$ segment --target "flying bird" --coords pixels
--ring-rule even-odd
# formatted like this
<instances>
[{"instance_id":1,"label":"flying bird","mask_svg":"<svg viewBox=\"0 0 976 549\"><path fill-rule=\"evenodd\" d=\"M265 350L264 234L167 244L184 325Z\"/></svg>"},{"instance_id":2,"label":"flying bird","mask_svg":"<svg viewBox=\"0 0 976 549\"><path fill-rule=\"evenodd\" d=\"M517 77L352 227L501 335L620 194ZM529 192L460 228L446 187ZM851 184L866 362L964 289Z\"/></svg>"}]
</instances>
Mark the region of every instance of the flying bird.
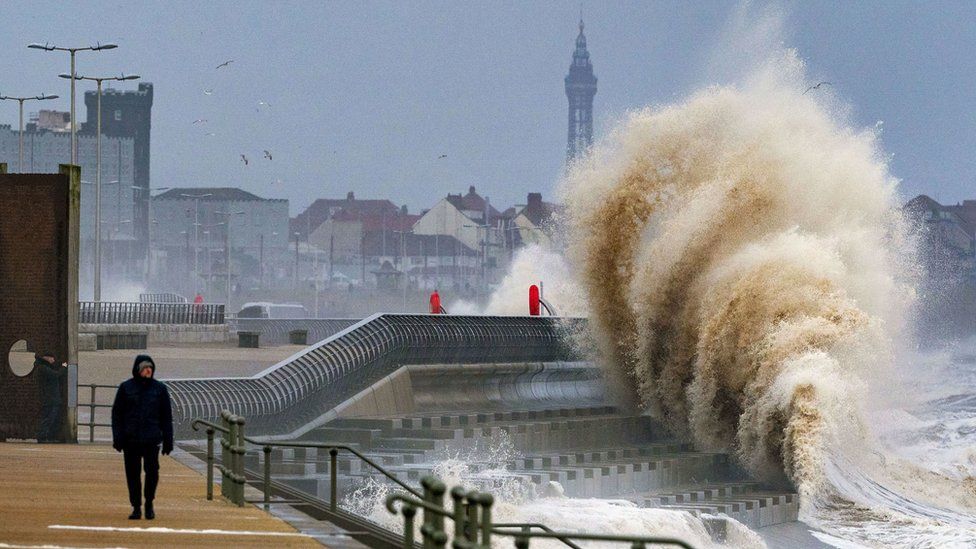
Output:
<instances>
[{"instance_id":1,"label":"flying bird","mask_svg":"<svg viewBox=\"0 0 976 549\"><path fill-rule=\"evenodd\" d=\"M209 132L205 134L208 136L215 136L216 134L212 132Z\"/></svg>"},{"instance_id":2,"label":"flying bird","mask_svg":"<svg viewBox=\"0 0 976 549\"><path fill-rule=\"evenodd\" d=\"M806 89L801 95L804 95L809 92L809 91L818 89L823 85L833 86L831 82L823 81L818 83L817 84Z\"/></svg>"},{"instance_id":3,"label":"flying bird","mask_svg":"<svg viewBox=\"0 0 976 549\"><path fill-rule=\"evenodd\" d=\"M197 124L201 123L205 123L209 120L205 119L195 119L192 124L196 125Z\"/></svg>"},{"instance_id":4,"label":"flying bird","mask_svg":"<svg viewBox=\"0 0 976 549\"><path fill-rule=\"evenodd\" d=\"M235 61L233 60L228 60L216 67L216 69L220 69L220 68L228 66Z\"/></svg>"},{"instance_id":5,"label":"flying bird","mask_svg":"<svg viewBox=\"0 0 976 549\"><path fill-rule=\"evenodd\" d=\"M257 104L260 106L263 106L270 107L270 104L262 100L259 100Z\"/></svg>"},{"instance_id":6,"label":"flying bird","mask_svg":"<svg viewBox=\"0 0 976 549\"><path fill-rule=\"evenodd\" d=\"M280 179L276 179L270 183L273 185L280 184L281 184L284 182Z\"/></svg>"},{"instance_id":7,"label":"flying bird","mask_svg":"<svg viewBox=\"0 0 976 549\"><path fill-rule=\"evenodd\" d=\"M272 155L269 150L264 150L264 157L268 159L268 160L272 160Z\"/></svg>"},{"instance_id":8,"label":"flying bird","mask_svg":"<svg viewBox=\"0 0 976 549\"><path fill-rule=\"evenodd\" d=\"M442 159L447 158L447 156L446 154L442 154L438 156L438 159Z\"/></svg>"},{"instance_id":9,"label":"flying bird","mask_svg":"<svg viewBox=\"0 0 976 549\"><path fill-rule=\"evenodd\" d=\"M247 166L249 162L247 157L243 154L240 154L241 158L245 166Z\"/></svg>"},{"instance_id":10,"label":"flying bird","mask_svg":"<svg viewBox=\"0 0 976 549\"><path fill-rule=\"evenodd\" d=\"M206 89L205 91L204 89L204 94L209 96L213 94L213 90L211 89Z\"/></svg>"}]
</instances>

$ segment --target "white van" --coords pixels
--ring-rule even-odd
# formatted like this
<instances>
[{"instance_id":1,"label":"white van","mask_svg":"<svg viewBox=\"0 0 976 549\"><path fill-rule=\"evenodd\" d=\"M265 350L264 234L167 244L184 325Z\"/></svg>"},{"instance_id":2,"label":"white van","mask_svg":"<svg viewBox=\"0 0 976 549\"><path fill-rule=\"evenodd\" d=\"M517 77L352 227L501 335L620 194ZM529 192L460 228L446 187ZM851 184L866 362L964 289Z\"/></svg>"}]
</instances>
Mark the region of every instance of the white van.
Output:
<instances>
[{"instance_id":1,"label":"white van","mask_svg":"<svg viewBox=\"0 0 976 549\"><path fill-rule=\"evenodd\" d=\"M240 318L286 319L303 319L310 318L306 309L301 304L281 304L266 302L250 302L244 304L236 316Z\"/></svg>"}]
</instances>

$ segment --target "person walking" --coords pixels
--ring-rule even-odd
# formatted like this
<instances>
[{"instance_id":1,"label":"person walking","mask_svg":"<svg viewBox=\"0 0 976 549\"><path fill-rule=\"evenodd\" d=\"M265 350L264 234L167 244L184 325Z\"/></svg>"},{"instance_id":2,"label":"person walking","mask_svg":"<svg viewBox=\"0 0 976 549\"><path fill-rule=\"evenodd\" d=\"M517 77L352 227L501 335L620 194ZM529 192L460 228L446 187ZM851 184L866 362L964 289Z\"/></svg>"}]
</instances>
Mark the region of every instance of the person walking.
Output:
<instances>
[{"instance_id":1,"label":"person walking","mask_svg":"<svg viewBox=\"0 0 976 549\"><path fill-rule=\"evenodd\" d=\"M155 518L153 503L159 478L159 455L161 443L163 455L168 455L173 449L173 428L170 396L165 385L154 378L156 365L149 355L139 355L135 357L132 371L133 377L120 385L112 407L113 448L123 453L129 497L133 510L128 518L134 520L141 519L142 496L145 496L145 518L151 520ZM145 472L145 488L142 494L140 472L141 467Z\"/></svg>"},{"instance_id":2,"label":"person walking","mask_svg":"<svg viewBox=\"0 0 976 549\"><path fill-rule=\"evenodd\" d=\"M63 401L61 387L62 380L67 376L67 364L55 365L56 360L53 352L46 351L35 354L34 367L38 374L41 404L41 419L37 439L38 443L60 442L61 438L62 407Z\"/></svg>"}]
</instances>

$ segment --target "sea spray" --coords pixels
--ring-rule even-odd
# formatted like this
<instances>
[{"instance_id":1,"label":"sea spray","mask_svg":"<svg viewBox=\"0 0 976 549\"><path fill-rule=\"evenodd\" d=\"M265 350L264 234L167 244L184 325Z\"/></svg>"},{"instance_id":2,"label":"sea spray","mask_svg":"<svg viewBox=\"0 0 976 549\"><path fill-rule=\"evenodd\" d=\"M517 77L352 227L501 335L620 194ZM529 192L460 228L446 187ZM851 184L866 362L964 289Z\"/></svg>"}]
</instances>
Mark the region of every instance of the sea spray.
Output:
<instances>
[{"instance_id":1,"label":"sea spray","mask_svg":"<svg viewBox=\"0 0 976 549\"><path fill-rule=\"evenodd\" d=\"M631 387L633 399L677 434L691 436L702 449L731 451L753 475L770 483L792 483L801 494L801 517L851 539L897 545L921 538L923 545L975 542L972 494L916 463L891 459L872 429L872 412L899 392L893 367L913 300L917 273L913 243L898 212L899 200L874 128L856 130L807 89L802 64L791 51L740 85L706 88L679 104L634 112L570 170L561 192L567 205L568 257L583 286L600 360L617 387Z\"/></svg>"}]
</instances>

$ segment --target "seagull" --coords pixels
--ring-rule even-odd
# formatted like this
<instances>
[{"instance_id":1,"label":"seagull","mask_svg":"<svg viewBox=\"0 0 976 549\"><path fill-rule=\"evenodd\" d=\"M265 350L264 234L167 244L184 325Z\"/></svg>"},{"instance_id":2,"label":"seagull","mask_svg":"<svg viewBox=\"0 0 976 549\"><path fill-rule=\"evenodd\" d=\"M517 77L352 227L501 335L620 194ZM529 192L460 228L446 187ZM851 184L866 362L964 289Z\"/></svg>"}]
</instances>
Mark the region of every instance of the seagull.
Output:
<instances>
[{"instance_id":1,"label":"seagull","mask_svg":"<svg viewBox=\"0 0 976 549\"><path fill-rule=\"evenodd\" d=\"M438 156L438 159L442 159L447 158L447 156L446 154L442 154Z\"/></svg>"},{"instance_id":2,"label":"seagull","mask_svg":"<svg viewBox=\"0 0 976 549\"><path fill-rule=\"evenodd\" d=\"M245 166L247 166L249 162L247 157L243 154L240 154L241 158L244 163Z\"/></svg>"},{"instance_id":3,"label":"seagull","mask_svg":"<svg viewBox=\"0 0 976 549\"><path fill-rule=\"evenodd\" d=\"M280 179L276 179L270 183L273 185L277 184L281 184L284 182Z\"/></svg>"},{"instance_id":4,"label":"seagull","mask_svg":"<svg viewBox=\"0 0 976 549\"><path fill-rule=\"evenodd\" d=\"M204 94L209 96L213 94L213 90L211 89L206 89L205 91L204 89Z\"/></svg>"},{"instance_id":5,"label":"seagull","mask_svg":"<svg viewBox=\"0 0 976 549\"><path fill-rule=\"evenodd\" d=\"M818 89L823 85L825 84L832 87L832 83L825 81L824 81L817 83L817 84L806 89L801 95L805 95L809 91Z\"/></svg>"},{"instance_id":6,"label":"seagull","mask_svg":"<svg viewBox=\"0 0 976 549\"><path fill-rule=\"evenodd\" d=\"M216 69L220 69L220 68L228 66L235 61L233 60L228 60L216 67Z\"/></svg>"},{"instance_id":7,"label":"seagull","mask_svg":"<svg viewBox=\"0 0 976 549\"><path fill-rule=\"evenodd\" d=\"M205 134L208 136L215 136L216 134L212 132L209 132Z\"/></svg>"},{"instance_id":8,"label":"seagull","mask_svg":"<svg viewBox=\"0 0 976 549\"><path fill-rule=\"evenodd\" d=\"M265 106L270 107L270 104L262 100L259 100L257 104L260 106Z\"/></svg>"},{"instance_id":9,"label":"seagull","mask_svg":"<svg viewBox=\"0 0 976 549\"><path fill-rule=\"evenodd\" d=\"M192 124L196 125L197 124L201 123L205 123L209 120L205 119L195 119Z\"/></svg>"},{"instance_id":10,"label":"seagull","mask_svg":"<svg viewBox=\"0 0 976 549\"><path fill-rule=\"evenodd\" d=\"M264 150L264 157L270 160L272 160L272 155L269 150Z\"/></svg>"}]
</instances>

